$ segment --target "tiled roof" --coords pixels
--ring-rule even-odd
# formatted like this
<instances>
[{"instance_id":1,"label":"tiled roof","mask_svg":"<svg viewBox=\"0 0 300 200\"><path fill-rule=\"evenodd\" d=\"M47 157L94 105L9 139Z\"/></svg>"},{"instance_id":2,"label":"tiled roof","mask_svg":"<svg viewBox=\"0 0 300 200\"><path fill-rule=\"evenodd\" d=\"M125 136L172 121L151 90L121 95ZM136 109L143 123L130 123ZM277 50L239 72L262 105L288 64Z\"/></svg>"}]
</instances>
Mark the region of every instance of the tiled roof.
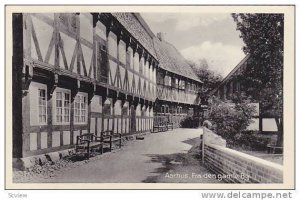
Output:
<instances>
[{"instance_id":1,"label":"tiled roof","mask_svg":"<svg viewBox=\"0 0 300 200\"><path fill-rule=\"evenodd\" d=\"M212 94L216 93L218 89L222 86L228 81L230 81L233 76L237 75L242 72L244 67L246 67L245 65L248 60L249 60L250 56L250 54L247 54L235 67L222 81L218 86L218 87L214 89L211 93Z\"/></svg>"},{"instance_id":2,"label":"tiled roof","mask_svg":"<svg viewBox=\"0 0 300 200\"><path fill-rule=\"evenodd\" d=\"M155 59L157 59L157 57L154 48L152 38L155 37L155 36L140 15L136 13L131 13L119 12L117 13L111 13L129 32L132 36L140 42Z\"/></svg>"},{"instance_id":3,"label":"tiled roof","mask_svg":"<svg viewBox=\"0 0 300 200\"><path fill-rule=\"evenodd\" d=\"M160 67L166 70L200 82L202 81L198 77L182 55L178 51L174 46L164 41L160 41L153 33L147 24L143 19L138 13L131 13L120 12L111 14L128 30L130 34L142 44L154 58L158 60L160 64Z\"/></svg>"},{"instance_id":4,"label":"tiled roof","mask_svg":"<svg viewBox=\"0 0 300 200\"><path fill-rule=\"evenodd\" d=\"M194 71L183 56L180 53L173 45L163 40L162 41L157 38L154 38L154 45L159 62L159 66L164 69L168 71L172 72L197 81L201 83L201 81L195 73Z\"/></svg>"}]
</instances>

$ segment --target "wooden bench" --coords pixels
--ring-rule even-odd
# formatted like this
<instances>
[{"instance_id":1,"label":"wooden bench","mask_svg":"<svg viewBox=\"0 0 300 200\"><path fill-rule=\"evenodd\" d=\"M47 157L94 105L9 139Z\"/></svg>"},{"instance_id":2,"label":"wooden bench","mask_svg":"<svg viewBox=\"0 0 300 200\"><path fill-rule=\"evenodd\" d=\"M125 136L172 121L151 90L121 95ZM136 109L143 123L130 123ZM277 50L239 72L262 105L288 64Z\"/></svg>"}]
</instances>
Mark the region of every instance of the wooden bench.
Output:
<instances>
[{"instance_id":1,"label":"wooden bench","mask_svg":"<svg viewBox=\"0 0 300 200\"><path fill-rule=\"evenodd\" d=\"M118 133L114 133L113 131L107 130L109 131L105 131L101 132L101 142L104 144L109 144L109 150L112 151L112 143L117 142L119 142L119 148L121 148L122 144L122 134Z\"/></svg>"},{"instance_id":2,"label":"wooden bench","mask_svg":"<svg viewBox=\"0 0 300 200\"><path fill-rule=\"evenodd\" d=\"M152 130L150 131L153 133L158 133L159 131L159 126L155 125L154 125Z\"/></svg>"},{"instance_id":3,"label":"wooden bench","mask_svg":"<svg viewBox=\"0 0 300 200\"><path fill-rule=\"evenodd\" d=\"M170 123L170 122L166 124L167 130L171 130L169 129L173 130L173 123Z\"/></svg>"},{"instance_id":4,"label":"wooden bench","mask_svg":"<svg viewBox=\"0 0 300 200\"><path fill-rule=\"evenodd\" d=\"M86 155L88 159L89 159L91 151L96 148L98 148L102 154L103 152L103 144L100 136L97 136L91 133L86 133L88 134L84 134L77 136L76 141L75 149L76 153L80 152L81 151L85 152L86 150Z\"/></svg>"},{"instance_id":5,"label":"wooden bench","mask_svg":"<svg viewBox=\"0 0 300 200\"><path fill-rule=\"evenodd\" d=\"M166 132L168 130L167 123L161 123L159 126L159 131L162 132Z\"/></svg>"},{"instance_id":6,"label":"wooden bench","mask_svg":"<svg viewBox=\"0 0 300 200\"><path fill-rule=\"evenodd\" d=\"M271 144L268 144L267 147L267 152L270 153L275 154L279 152L279 154L281 154L283 150L283 147L276 146Z\"/></svg>"}]
</instances>

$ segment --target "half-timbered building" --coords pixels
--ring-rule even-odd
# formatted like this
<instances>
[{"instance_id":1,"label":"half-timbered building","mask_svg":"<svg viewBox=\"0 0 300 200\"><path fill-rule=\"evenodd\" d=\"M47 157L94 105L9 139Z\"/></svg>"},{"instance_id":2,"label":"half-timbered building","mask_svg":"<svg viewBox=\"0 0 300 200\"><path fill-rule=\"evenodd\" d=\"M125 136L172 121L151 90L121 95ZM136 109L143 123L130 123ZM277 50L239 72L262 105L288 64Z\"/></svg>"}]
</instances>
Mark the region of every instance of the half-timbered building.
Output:
<instances>
[{"instance_id":1,"label":"half-timbered building","mask_svg":"<svg viewBox=\"0 0 300 200\"><path fill-rule=\"evenodd\" d=\"M89 133L100 135L102 131L109 130L126 135L146 132L152 130L154 118L159 121L161 116L168 116L168 121L178 123L180 119L188 113L192 114L198 104L197 91L201 83L179 52L170 44L155 36L140 15L136 13L25 13L21 14L14 14L13 19L13 150L13 158L26 157L73 148L78 135Z\"/></svg>"},{"instance_id":2,"label":"half-timbered building","mask_svg":"<svg viewBox=\"0 0 300 200\"><path fill-rule=\"evenodd\" d=\"M182 55L178 51L174 46L166 41L163 33L158 33L156 38L154 38L154 45L159 62L159 65L157 73L157 100L154 109L155 114L154 123L170 122L174 124L175 127L179 127L182 120L187 116L192 116L198 109L200 103L200 99L198 93L201 87L202 83L191 67Z\"/></svg>"}]
</instances>

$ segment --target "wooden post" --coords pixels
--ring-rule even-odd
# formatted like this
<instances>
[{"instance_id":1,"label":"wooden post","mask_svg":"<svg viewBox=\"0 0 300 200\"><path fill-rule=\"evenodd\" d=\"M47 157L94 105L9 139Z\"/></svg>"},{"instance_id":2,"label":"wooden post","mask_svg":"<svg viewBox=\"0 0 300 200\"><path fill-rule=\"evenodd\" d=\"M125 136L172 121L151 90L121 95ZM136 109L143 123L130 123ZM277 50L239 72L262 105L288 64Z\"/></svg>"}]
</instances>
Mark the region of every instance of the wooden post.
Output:
<instances>
[{"instance_id":1,"label":"wooden post","mask_svg":"<svg viewBox=\"0 0 300 200\"><path fill-rule=\"evenodd\" d=\"M13 70L12 82L13 96L12 101L13 105L12 109L13 117L13 124L12 122L13 134L12 138L13 140L13 158L19 158L23 156L23 130L23 115L19 113L24 112L22 105L23 98L22 97L22 82L23 58L23 53L26 54L27 52L23 52L23 18L24 14L12 14L13 20ZM24 98L30 98L25 96Z\"/></svg>"},{"instance_id":2,"label":"wooden post","mask_svg":"<svg viewBox=\"0 0 300 200\"><path fill-rule=\"evenodd\" d=\"M204 156L205 158L204 153L204 149L205 142L204 138L206 137L204 137L206 129L207 128L203 127L202 140L202 164L204 167Z\"/></svg>"},{"instance_id":3,"label":"wooden post","mask_svg":"<svg viewBox=\"0 0 300 200\"><path fill-rule=\"evenodd\" d=\"M88 141L87 148L87 157L89 160L90 154L90 141Z\"/></svg>"},{"instance_id":4,"label":"wooden post","mask_svg":"<svg viewBox=\"0 0 300 200\"><path fill-rule=\"evenodd\" d=\"M112 150L112 135L110 135L110 153Z\"/></svg>"}]
</instances>

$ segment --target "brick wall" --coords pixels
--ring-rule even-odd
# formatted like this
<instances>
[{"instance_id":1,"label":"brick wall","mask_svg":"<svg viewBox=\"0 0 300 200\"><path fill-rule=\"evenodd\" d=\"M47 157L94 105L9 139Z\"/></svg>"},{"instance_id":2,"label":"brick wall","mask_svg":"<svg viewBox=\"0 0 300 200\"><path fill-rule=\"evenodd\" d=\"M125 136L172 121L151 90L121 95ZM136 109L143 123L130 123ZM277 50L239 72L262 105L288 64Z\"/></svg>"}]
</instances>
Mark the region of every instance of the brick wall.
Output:
<instances>
[{"instance_id":1,"label":"brick wall","mask_svg":"<svg viewBox=\"0 0 300 200\"><path fill-rule=\"evenodd\" d=\"M216 174L218 179L221 179L226 182L237 183L283 183L283 166L244 153L234 150L227 148L223 141L218 136L214 136L215 134L208 129L204 128L204 164L208 169ZM222 142L217 142L211 139L213 137Z\"/></svg>"}]
</instances>

